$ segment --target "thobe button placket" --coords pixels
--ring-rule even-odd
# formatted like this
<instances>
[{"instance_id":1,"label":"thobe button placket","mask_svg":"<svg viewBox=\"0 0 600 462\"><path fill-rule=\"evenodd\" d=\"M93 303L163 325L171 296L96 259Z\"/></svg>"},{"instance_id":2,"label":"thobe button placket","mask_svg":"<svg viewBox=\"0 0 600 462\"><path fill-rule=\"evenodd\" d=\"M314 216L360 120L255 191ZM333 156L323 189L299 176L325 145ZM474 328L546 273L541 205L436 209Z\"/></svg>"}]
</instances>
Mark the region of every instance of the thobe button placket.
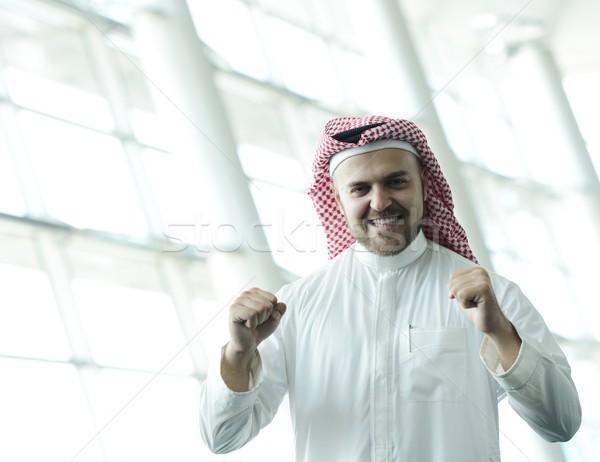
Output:
<instances>
[{"instance_id":1,"label":"thobe button placket","mask_svg":"<svg viewBox=\"0 0 600 462\"><path fill-rule=\"evenodd\" d=\"M395 287L393 273L387 272L380 275L378 279L376 312L375 313L376 319L374 331L374 351L372 381L372 426L373 460L379 462L392 461L393 453L393 425L392 406L393 402L391 385L392 363L392 354L393 350L391 342L393 338L394 326Z\"/></svg>"}]
</instances>

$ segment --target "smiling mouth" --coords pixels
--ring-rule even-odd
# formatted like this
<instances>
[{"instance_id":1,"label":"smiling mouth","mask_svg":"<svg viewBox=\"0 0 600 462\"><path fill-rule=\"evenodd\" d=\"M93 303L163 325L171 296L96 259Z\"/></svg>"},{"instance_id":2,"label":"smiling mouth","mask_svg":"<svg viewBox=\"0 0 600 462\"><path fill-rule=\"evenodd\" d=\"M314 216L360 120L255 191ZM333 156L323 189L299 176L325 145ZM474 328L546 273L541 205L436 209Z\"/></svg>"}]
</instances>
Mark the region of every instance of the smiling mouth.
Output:
<instances>
[{"instance_id":1,"label":"smiling mouth","mask_svg":"<svg viewBox=\"0 0 600 462\"><path fill-rule=\"evenodd\" d=\"M369 219L365 220L367 224L376 227L384 227L396 224L403 224L404 220L403 215L392 216L383 218Z\"/></svg>"}]
</instances>

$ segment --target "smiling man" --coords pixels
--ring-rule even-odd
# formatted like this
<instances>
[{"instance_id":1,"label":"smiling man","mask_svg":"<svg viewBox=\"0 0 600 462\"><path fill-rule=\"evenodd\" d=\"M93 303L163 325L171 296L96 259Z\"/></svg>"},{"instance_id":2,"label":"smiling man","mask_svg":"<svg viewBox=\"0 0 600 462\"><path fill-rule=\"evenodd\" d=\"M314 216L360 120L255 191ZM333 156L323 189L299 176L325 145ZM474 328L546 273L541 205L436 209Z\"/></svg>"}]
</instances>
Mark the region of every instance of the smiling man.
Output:
<instances>
[{"instance_id":1,"label":"smiling man","mask_svg":"<svg viewBox=\"0 0 600 462\"><path fill-rule=\"evenodd\" d=\"M534 307L513 283L478 266L464 231L454 216L450 190L423 133L410 121L373 116L335 119L327 124L313 164L314 180L309 191L326 233L330 263L320 270L281 289L276 295L257 288L242 293L229 308L229 341L201 389L201 429L204 440L214 452L228 452L243 446L270 422L288 392L295 434L296 461L406 461L465 462L500 461L497 400L508 394L511 406L540 436L549 441L569 440L581 424L581 409L568 362Z\"/></svg>"},{"instance_id":2,"label":"smiling man","mask_svg":"<svg viewBox=\"0 0 600 462\"><path fill-rule=\"evenodd\" d=\"M330 166L335 198L343 213L354 238L368 250L379 255L394 255L400 253L417 235L423 216L425 174L414 149L404 144L387 142L372 144L362 148L352 148L334 157Z\"/></svg>"}]
</instances>

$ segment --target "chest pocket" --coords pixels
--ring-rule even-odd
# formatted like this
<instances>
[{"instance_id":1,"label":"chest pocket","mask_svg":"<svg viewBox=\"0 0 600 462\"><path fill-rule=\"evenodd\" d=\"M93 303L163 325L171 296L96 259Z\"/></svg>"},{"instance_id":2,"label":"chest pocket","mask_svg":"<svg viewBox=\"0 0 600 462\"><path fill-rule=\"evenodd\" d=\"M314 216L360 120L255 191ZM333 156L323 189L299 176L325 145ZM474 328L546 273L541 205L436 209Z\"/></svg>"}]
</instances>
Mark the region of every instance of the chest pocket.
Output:
<instances>
[{"instance_id":1,"label":"chest pocket","mask_svg":"<svg viewBox=\"0 0 600 462\"><path fill-rule=\"evenodd\" d=\"M435 401L460 402L465 400L467 379L466 330L461 328L422 329L413 327L409 331L404 331L401 338L400 353L400 392L403 399L410 402L430 402Z\"/></svg>"}]
</instances>

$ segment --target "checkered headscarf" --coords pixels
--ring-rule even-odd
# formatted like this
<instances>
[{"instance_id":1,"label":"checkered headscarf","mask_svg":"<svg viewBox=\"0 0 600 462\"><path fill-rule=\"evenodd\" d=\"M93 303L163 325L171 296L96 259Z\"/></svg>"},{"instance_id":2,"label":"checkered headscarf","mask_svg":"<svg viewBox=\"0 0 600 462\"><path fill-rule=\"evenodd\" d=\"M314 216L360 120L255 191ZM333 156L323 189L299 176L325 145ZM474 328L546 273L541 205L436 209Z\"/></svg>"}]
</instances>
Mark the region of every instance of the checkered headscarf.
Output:
<instances>
[{"instance_id":1,"label":"checkered headscarf","mask_svg":"<svg viewBox=\"0 0 600 462\"><path fill-rule=\"evenodd\" d=\"M436 159L429 147L424 133L411 121L393 119L381 116L369 116L362 118L337 118L329 121L325 127L325 132L319 143L313 164L314 180L309 190L309 194L325 229L329 258L332 259L353 244L355 240L350 231L345 218L336 201L330 186L331 180L329 165L330 158L341 151L376 141L390 139L408 141L419 153L422 164L427 170L426 195L422 228L426 237L472 261L477 262L469 246L465 231L458 222L453 213L454 206L450 189L443 175ZM340 141L334 137L342 133L349 136L343 136L347 141Z\"/></svg>"}]
</instances>

